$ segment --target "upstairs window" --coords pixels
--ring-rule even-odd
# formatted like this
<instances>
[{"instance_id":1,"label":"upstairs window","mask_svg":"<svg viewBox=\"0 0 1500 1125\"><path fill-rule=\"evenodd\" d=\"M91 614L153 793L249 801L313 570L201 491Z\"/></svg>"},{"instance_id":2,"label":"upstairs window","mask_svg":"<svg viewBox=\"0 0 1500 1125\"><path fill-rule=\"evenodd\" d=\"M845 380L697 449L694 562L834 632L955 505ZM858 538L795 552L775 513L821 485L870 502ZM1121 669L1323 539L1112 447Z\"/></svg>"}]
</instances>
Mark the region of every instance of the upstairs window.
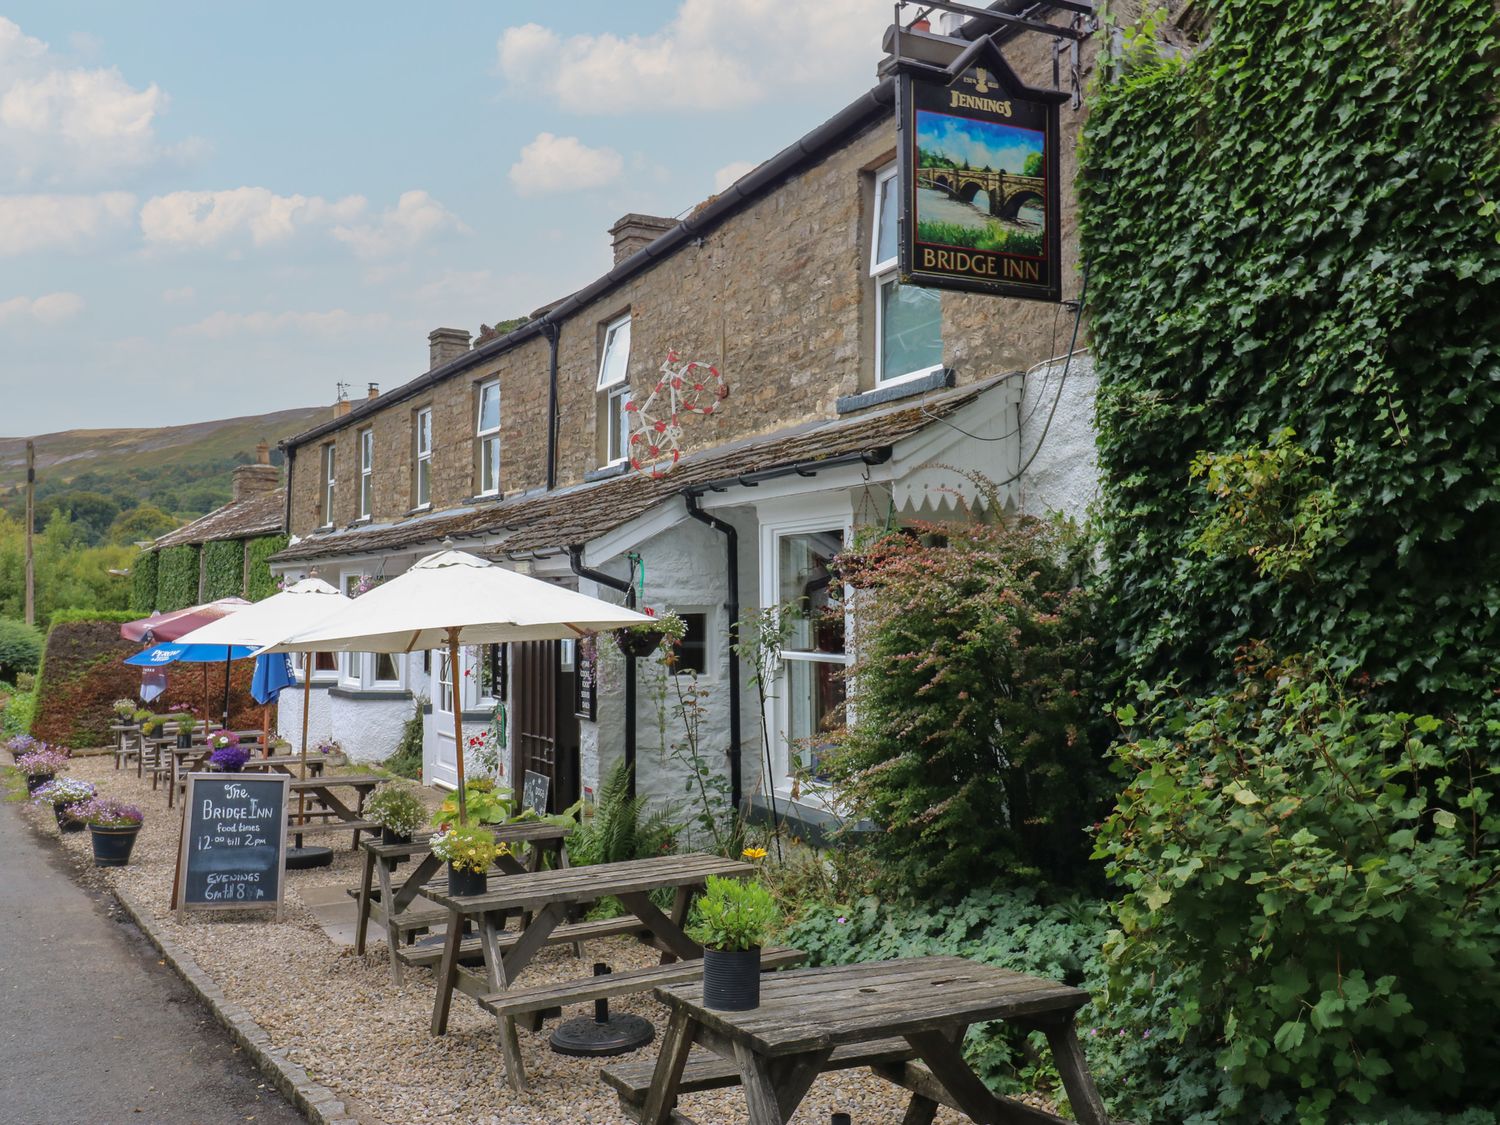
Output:
<instances>
[{"instance_id":1,"label":"upstairs window","mask_svg":"<svg viewBox=\"0 0 1500 1125\"><path fill-rule=\"evenodd\" d=\"M630 389L628 381L628 366L630 350L631 322L628 314L605 325L597 383L597 389L602 397L602 410L605 462L612 464L625 460L628 454L629 425L627 407L630 401Z\"/></svg>"},{"instance_id":2,"label":"upstairs window","mask_svg":"<svg viewBox=\"0 0 1500 1125\"><path fill-rule=\"evenodd\" d=\"M330 443L323 447L322 465L323 473L322 515L324 526L331 526L334 521L334 510L336 475L336 452L334 444Z\"/></svg>"},{"instance_id":3,"label":"upstairs window","mask_svg":"<svg viewBox=\"0 0 1500 1125\"><path fill-rule=\"evenodd\" d=\"M431 502L432 415L431 407L416 411L414 418L415 457L414 506L420 508L429 506Z\"/></svg>"},{"instance_id":4,"label":"upstairs window","mask_svg":"<svg viewBox=\"0 0 1500 1125\"><path fill-rule=\"evenodd\" d=\"M941 297L937 290L901 284L898 277L898 235L899 189L895 166L878 173L875 182L870 273L874 283L875 317L875 377L877 385L924 375L942 368Z\"/></svg>"},{"instance_id":5,"label":"upstairs window","mask_svg":"<svg viewBox=\"0 0 1500 1125\"><path fill-rule=\"evenodd\" d=\"M478 495L497 495L500 490L500 388L498 379L479 385L477 399L476 441L478 446Z\"/></svg>"},{"instance_id":6,"label":"upstairs window","mask_svg":"<svg viewBox=\"0 0 1500 1125\"><path fill-rule=\"evenodd\" d=\"M360 465L359 514L360 519L370 519L372 508L373 433L373 429L367 428L359 432Z\"/></svg>"}]
</instances>

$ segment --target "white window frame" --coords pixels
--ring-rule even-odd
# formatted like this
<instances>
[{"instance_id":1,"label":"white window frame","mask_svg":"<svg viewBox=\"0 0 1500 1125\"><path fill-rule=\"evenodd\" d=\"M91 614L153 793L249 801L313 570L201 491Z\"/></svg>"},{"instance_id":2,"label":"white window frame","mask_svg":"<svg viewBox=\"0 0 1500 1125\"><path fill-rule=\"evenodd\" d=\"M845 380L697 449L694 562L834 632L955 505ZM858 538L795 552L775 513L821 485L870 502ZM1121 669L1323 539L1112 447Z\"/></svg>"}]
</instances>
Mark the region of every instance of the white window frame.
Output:
<instances>
[{"instance_id":1,"label":"white window frame","mask_svg":"<svg viewBox=\"0 0 1500 1125\"><path fill-rule=\"evenodd\" d=\"M500 383L497 377L479 384L476 407L476 441L478 445L478 496L494 496L500 494L500 423L501 401ZM493 391L495 400L495 425L487 428L483 427L485 398L487 393ZM492 467L493 482L486 482L486 469Z\"/></svg>"},{"instance_id":2,"label":"white window frame","mask_svg":"<svg viewBox=\"0 0 1500 1125\"><path fill-rule=\"evenodd\" d=\"M373 428L367 427L359 432L360 464L360 481L359 494L360 506L359 519L369 519L372 513L373 457L374 453Z\"/></svg>"},{"instance_id":3,"label":"white window frame","mask_svg":"<svg viewBox=\"0 0 1500 1125\"><path fill-rule=\"evenodd\" d=\"M459 646L459 673L463 678L460 694L460 707L466 712L493 708L494 700L487 701L479 696L478 655L477 647ZM443 679L442 669L447 665L448 648L432 650L434 666L430 682L431 688L430 699L435 712L452 717L452 684ZM450 722L448 734L452 734Z\"/></svg>"},{"instance_id":4,"label":"white window frame","mask_svg":"<svg viewBox=\"0 0 1500 1125\"><path fill-rule=\"evenodd\" d=\"M322 465L323 473L323 527L332 527L334 523L334 505L336 493L336 445L330 442L323 447Z\"/></svg>"},{"instance_id":5,"label":"white window frame","mask_svg":"<svg viewBox=\"0 0 1500 1125\"><path fill-rule=\"evenodd\" d=\"M942 362L898 375L884 377L884 332L883 291L888 285L900 285L898 273L899 245L899 229L896 233L894 245L898 247L897 253L883 259L879 258L883 193L888 190L893 192L898 190L897 167L893 164L878 172L875 177L870 234L870 262L869 273L873 283L874 305L874 380L877 387L893 386L925 377L944 368ZM899 223L899 199L897 213Z\"/></svg>"},{"instance_id":6,"label":"white window frame","mask_svg":"<svg viewBox=\"0 0 1500 1125\"><path fill-rule=\"evenodd\" d=\"M375 691L405 690L407 678L407 661L401 653L390 654L396 671L396 678L392 680L380 680L376 678L378 654L370 652L346 652L340 654L338 678L339 686L350 690ZM352 597L355 588L364 576L363 570L341 572L340 581L343 592Z\"/></svg>"},{"instance_id":7,"label":"white window frame","mask_svg":"<svg viewBox=\"0 0 1500 1125\"><path fill-rule=\"evenodd\" d=\"M705 650L704 654L705 670L701 673L694 673L685 670L674 674L685 677L694 676L700 684L707 684L715 681L718 677L718 670L720 665L716 629L717 624L716 607L704 604L670 605L670 610L678 615L696 614L704 616Z\"/></svg>"},{"instance_id":8,"label":"white window frame","mask_svg":"<svg viewBox=\"0 0 1500 1125\"><path fill-rule=\"evenodd\" d=\"M773 505L759 505L761 513L760 564L761 600L763 609L779 604L780 578L780 540L792 535L821 532L840 532L846 547L853 539L853 514L848 495L833 497L787 497L784 515L776 514ZM762 720L772 732L772 787L779 798L790 799L793 783L790 737L790 704L788 660L848 665L853 661L849 646L853 633L849 611L846 607L845 653L841 655L786 650L772 673L772 682ZM819 793L828 789L825 784L811 778L800 781L800 801L823 808L827 803ZM849 589L845 588L845 606L849 606Z\"/></svg>"},{"instance_id":9,"label":"white window frame","mask_svg":"<svg viewBox=\"0 0 1500 1125\"><path fill-rule=\"evenodd\" d=\"M626 407L632 398L628 374L631 338L630 333L631 315L627 313L610 321L605 326L595 390L604 395L605 445L605 465L621 464L629 458L629 428ZM623 350L618 366L612 366L611 361L620 345L623 330Z\"/></svg>"},{"instance_id":10,"label":"white window frame","mask_svg":"<svg viewBox=\"0 0 1500 1125\"><path fill-rule=\"evenodd\" d=\"M415 438L415 457L414 508L419 510L430 508L432 503L431 486L431 465L433 445L432 409L429 405L416 411L414 416Z\"/></svg>"},{"instance_id":11,"label":"white window frame","mask_svg":"<svg viewBox=\"0 0 1500 1125\"><path fill-rule=\"evenodd\" d=\"M336 684L341 680L341 665L339 654L333 653L335 661L335 667L331 669L314 669L312 682L314 686ZM304 665L307 660L320 654L299 652L290 654L292 659L293 680L299 685L304 682Z\"/></svg>"}]
</instances>

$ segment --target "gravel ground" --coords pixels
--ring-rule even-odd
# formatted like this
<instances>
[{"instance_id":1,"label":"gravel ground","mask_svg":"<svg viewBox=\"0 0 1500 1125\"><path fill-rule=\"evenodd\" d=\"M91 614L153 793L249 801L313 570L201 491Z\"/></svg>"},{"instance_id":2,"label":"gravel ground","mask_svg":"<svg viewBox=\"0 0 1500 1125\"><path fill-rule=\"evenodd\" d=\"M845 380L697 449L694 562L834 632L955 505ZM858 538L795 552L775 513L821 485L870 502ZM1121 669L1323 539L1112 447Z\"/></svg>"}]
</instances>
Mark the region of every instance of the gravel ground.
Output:
<instances>
[{"instance_id":1,"label":"gravel ground","mask_svg":"<svg viewBox=\"0 0 1500 1125\"><path fill-rule=\"evenodd\" d=\"M180 926L168 911L180 822L179 809L167 810L166 795L128 770L115 771L109 755L76 759L70 775L97 783L102 793L135 802L148 814L128 867L94 869L87 832L61 837L86 883L123 886L150 908L166 935L183 946L233 1001L243 1005L289 1059L346 1099L352 1113L396 1125L463 1122L467 1125L628 1125L613 1092L597 1079L601 1061L569 1058L551 1052L544 1033L519 1032L531 1090L518 1095L505 1086L493 1019L461 995L455 997L448 1035L434 1038L429 1032L433 997L432 972L408 969L403 987L391 985L385 945L379 941L362 958L330 940L303 904L298 891L319 885L357 886L359 854L336 845L334 864L326 869L288 872L285 921L278 927L264 913L208 912L193 914ZM793 1120L793 1125L826 1125L831 1111L849 1112L857 1125L882 1125L902 1119L905 1093L863 1070L821 1076ZM584 975L593 960L607 961L618 970L654 964L656 952L622 937L588 942L581 965L564 945L548 949L528 969L522 982L539 983ZM743 1101L737 1090L688 1095L681 1109L703 1125L733 1125L746 1119ZM646 995L617 1000L616 1008L642 1015L663 1030L666 1010ZM42 832L57 832L50 811L43 817L33 810L27 814ZM936 1118L940 1125L954 1125L967 1119L944 1109ZM655 1057L654 1044L627 1058ZM565 1011L567 1017L592 1011L585 1005Z\"/></svg>"}]
</instances>

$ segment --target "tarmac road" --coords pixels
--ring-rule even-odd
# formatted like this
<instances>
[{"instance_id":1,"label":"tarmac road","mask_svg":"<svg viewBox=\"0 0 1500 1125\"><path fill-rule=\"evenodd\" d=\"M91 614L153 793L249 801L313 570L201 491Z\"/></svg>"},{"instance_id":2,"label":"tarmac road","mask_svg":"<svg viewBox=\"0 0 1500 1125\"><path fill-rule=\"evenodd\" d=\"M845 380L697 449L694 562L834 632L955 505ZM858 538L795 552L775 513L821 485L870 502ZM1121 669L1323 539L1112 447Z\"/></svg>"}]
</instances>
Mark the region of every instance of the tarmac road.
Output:
<instances>
[{"instance_id":1,"label":"tarmac road","mask_svg":"<svg viewBox=\"0 0 1500 1125\"><path fill-rule=\"evenodd\" d=\"M159 961L153 949L131 923L113 920L104 901L73 882L59 848L33 834L14 807L0 807L0 1121L8 1125L109 1125L159 1123L170 1125L305 1125L305 1118L269 1085L182 981Z\"/></svg>"}]
</instances>

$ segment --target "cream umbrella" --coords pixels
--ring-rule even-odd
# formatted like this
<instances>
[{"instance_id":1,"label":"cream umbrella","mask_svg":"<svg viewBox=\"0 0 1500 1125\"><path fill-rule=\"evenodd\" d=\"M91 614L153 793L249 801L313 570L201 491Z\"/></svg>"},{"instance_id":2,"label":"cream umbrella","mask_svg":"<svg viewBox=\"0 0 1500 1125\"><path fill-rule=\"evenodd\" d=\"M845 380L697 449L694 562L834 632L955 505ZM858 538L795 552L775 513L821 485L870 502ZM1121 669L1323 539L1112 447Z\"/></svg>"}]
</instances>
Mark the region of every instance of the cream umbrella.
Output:
<instances>
[{"instance_id":1,"label":"cream umbrella","mask_svg":"<svg viewBox=\"0 0 1500 1125\"><path fill-rule=\"evenodd\" d=\"M266 646L266 652L334 651L404 653L446 647L451 679L460 822L466 824L459 646L576 638L589 633L651 622L648 616L512 571L465 552L445 550L423 558L402 575L368 592L324 621Z\"/></svg>"}]
</instances>

